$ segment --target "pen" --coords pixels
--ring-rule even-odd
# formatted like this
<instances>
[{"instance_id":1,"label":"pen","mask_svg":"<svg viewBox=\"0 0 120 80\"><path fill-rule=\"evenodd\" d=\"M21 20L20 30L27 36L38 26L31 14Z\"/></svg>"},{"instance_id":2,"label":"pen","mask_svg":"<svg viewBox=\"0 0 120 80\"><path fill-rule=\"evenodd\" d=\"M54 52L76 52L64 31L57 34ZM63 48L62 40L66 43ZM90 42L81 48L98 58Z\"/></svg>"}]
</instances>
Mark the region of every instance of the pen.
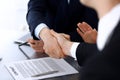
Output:
<instances>
[{"instance_id":1,"label":"pen","mask_svg":"<svg viewBox=\"0 0 120 80\"><path fill-rule=\"evenodd\" d=\"M0 62L2 59L3 58L0 58Z\"/></svg>"},{"instance_id":2,"label":"pen","mask_svg":"<svg viewBox=\"0 0 120 80\"><path fill-rule=\"evenodd\" d=\"M27 41L26 42L19 44L19 46L26 45L28 46L29 45Z\"/></svg>"},{"instance_id":3,"label":"pen","mask_svg":"<svg viewBox=\"0 0 120 80\"><path fill-rule=\"evenodd\" d=\"M33 75L30 77L37 77L45 75L54 74L52 73L57 73L59 71L56 70L54 71L50 71L38 74Z\"/></svg>"}]
</instances>

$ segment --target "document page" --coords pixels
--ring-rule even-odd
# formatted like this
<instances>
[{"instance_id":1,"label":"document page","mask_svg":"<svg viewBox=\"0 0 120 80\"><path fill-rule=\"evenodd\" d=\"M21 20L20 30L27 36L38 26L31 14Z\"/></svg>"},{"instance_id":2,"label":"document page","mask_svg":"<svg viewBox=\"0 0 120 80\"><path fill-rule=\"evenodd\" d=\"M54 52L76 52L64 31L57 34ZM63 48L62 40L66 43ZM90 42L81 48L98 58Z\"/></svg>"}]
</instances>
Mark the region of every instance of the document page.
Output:
<instances>
[{"instance_id":1,"label":"document page","mask_svg":"<svg viewBox=\"0 0 120 80\"><path fill-rule=\"evenodd\" d=\"M46 58L33 59L29 60L17 61L5 64L5 66L10 73L14 78L16 80L36 80L41 79L54 77L66 75L73 74L75 74L79 72L75 69L63 59L56 59L48 57L44 57Z\"/></svg>"}]
</instances>

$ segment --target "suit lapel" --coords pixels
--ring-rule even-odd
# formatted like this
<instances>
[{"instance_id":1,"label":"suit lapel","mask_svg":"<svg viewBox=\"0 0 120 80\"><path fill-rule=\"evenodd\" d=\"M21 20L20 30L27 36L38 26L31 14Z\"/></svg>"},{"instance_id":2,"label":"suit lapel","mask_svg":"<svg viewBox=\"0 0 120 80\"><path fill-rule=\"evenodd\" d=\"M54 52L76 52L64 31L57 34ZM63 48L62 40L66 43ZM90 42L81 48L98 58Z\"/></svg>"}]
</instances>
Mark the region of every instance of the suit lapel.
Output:
<instances>
[{"instance_id":1,"label":"suit lapel","mask_svg":"<svg viewBox=\"0 0 120 80\"><path fill-rule=\"evenodd\" d=\"M108 40L106 44L105 43L105 48L110 45L108 44L114 41L118 38L120 38L120 19L119 22L113 32L109 38L109 42Z\"/></svg>"}]
</instances>

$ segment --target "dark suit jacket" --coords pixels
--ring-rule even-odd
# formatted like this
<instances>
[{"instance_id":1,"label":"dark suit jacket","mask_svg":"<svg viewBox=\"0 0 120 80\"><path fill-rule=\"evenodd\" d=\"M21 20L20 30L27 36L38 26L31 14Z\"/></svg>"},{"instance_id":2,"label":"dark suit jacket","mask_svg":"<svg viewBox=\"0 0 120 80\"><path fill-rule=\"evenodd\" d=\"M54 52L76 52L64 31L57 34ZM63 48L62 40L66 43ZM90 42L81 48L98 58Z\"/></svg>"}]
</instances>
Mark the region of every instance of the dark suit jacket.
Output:
<instances>
[{"instance_id":1,"label":"dark suit jacket","mask_svg":"<svg viewBox=\"0 0 120 80\"><path fill-rule=\"evenodd\" d=\"M98 54L95 50L96 53L95 54L93 53L94 51L91 53L90 51L95 48L95 46L89 49L87 48L87 51L85 51L85 55L87 55L87 57L83 56L85 58L88 60L86 60L84 58L85 63L84 62L84 67L82 68L80 80L120 80L120 76L119 78L120 72L120 22L119 22L108 42L105 46L105 47L100 53L98 50ZM81 53L79 49L77 49L77 56L79 64L81 64L82 60L81 62L80 59L82 56L83 54L81 55ZM91 47L89 46L83 46L85 47ZM82 49L85 49L81 51L83 51L86 49L84 48ZM81 47L80 45L79 48ZM88 59L87 58L90 58Z\"/></svg>"},{"instance_id":2,"label":"dark suit jacket","mask_svg":"<svg viewBox=\"0 0 120 80\"><path fill-rule=\"evenodd\" d=\"M27 23L28 22L30 30L34 38L35 38L34 33L34 31L37 25L41 23L44 23L48 25L49 27L49 28L53 29L57 32L70 34L71 36L71 40L74 41L81 41L81 39L79 35L77 34L76 30L77 24L78 22L82 22L84 21L91 25L93 28L97 28L98 16L97 18L96 12L91 9L84 6L80 4L79 0L70 0L70 2L69 6L67 0L30 0L28 4Z\"/></svg>"}]
</instances>

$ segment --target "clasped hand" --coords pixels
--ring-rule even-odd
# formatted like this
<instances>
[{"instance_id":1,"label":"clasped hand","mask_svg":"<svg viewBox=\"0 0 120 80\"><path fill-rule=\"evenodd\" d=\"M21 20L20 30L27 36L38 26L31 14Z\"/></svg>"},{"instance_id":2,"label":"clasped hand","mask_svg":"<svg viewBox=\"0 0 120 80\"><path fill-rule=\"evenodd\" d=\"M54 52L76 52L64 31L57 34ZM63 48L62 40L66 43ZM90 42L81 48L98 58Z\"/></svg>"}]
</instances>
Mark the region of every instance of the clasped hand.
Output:
<instances>
[{"instance_id":1,"label":"clasped hand","mask_svg":"<svg viewBox=\"0 0 120 80\"><path fill-rule=\"evenodd\" d=\"M42 40L36 41L29 40L30 44L31 42L31 47L37 51L38 52L44 52L50 56L50 57L59 58L64 58L65 56L69 56L71 55L70 52L71 47L74 42L70 41L70 36L66 34L62 33L58 33L53 30L46 29L43 35ZM78 23L77 26L78 26L77 31L80 36L81 36L84 41L84 42L89 43L96 43L97 32L96 30L91 28L91 26L84 22L80 23ZM32 43L37 43L35 44Z\"/></svg>"}]
</instances>

